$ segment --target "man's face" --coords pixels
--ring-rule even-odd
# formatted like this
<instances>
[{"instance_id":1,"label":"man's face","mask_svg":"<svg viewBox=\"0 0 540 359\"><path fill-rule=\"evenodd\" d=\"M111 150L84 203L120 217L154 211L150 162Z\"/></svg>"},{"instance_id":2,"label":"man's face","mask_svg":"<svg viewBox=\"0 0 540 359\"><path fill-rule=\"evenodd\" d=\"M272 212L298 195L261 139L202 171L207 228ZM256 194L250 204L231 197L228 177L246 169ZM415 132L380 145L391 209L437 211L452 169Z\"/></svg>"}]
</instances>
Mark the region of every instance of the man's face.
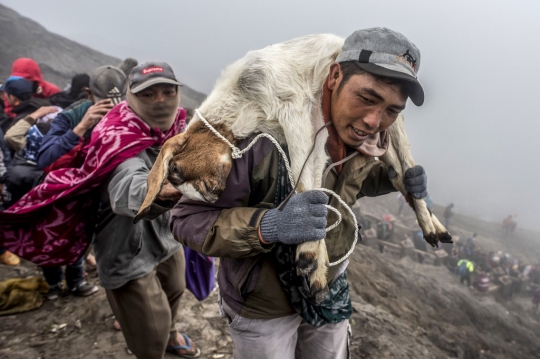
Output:
<instances>
[{"instance_id":1,"label":"man's face","mask_svg":"<svg viewBox=\"0 0 540 359\"><path fill-rule=\"evenodd\" d=\"M7 101L11 106L15 106L20 102L18 98L10 94L7 94Z\"/></svg>"},{"instance_id":2,"label":"man's face","mask_svg":"<svg viewBox=\"0 0 540 359\"><path fill-rule=\"evenodd\" d=\"M177 88L175 85L165 84L156 84L137 93L136 95L144 105L147 113L152 114L152 117L160 118L161 117L170 117L172 113L176 113L179 104L176 96L177 94Z\"/></svg>"},{"instance_id":3,"label":"man's face","mask_svg":"<svg viewBox=\"0 0 540 359\"><path fill-rule=\"evenodd\" d=\"M407 97L403 95L399 86L395 84L388 84L368 74L360 74L352 75L339 91L338 90L343 77L339 64L335 63L331 65L330 78L328 84L329 88L332 92L331 101L331 114L333 123L341 140L346 144L353 147L359 147L369 135L383 131L393 124L399 114L405 107Z\"/></svg>"}]
</instances>

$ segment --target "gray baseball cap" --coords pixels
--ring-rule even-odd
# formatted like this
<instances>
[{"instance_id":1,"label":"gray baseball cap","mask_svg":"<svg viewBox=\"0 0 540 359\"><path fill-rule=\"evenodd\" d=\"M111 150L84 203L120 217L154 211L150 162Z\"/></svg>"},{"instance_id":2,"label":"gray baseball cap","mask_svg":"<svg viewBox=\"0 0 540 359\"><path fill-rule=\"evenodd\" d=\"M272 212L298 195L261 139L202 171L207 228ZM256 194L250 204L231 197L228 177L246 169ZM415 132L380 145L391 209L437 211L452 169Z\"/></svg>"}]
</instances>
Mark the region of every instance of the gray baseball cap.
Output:
<instances>
[{"instance_id":1,"label":"gray baseball cap","mask_svg":"<svg viewBox=\"0 0 540 359\"><path fill-rule=\"evenodd\" d=\"M356 31L348 37L346 39L341 52L337 57L336 62L354 61L359 67L366 71L375 75L401 80L407 85L409 96L413 103L417 106L421 106L424 101L424 92L420 84L417 79L417 75L420 65L420 52L416 46L401 34L386 28L371 28Z\"/></svg>"},{"instance_id":2,"label":"gray baseball cap","mask_svg":"<svg viewBox=\"0 0 540 359\"><path fill-rule=\"evenodd\" d=\"M114 66L106 65L97 68L90 72L90 77L89 86L96 102L102 99L110 99L114 105L118 104L125 99L127 88L127 79L122 70Z\"/></svg>"},{"instance_id":3,"label":"gray baseball cap","mask_svg":"<svg viewBox=\"0 0 540 359\"><path fill-rule=\"evenodd\" d=\"M151 86L158 84L171 84L179 86L183 85L178 82L171 67L166 62L146 62L133 68L129 76L129 85L131 92L135 94Z\"/></svg>"}]
</instances>

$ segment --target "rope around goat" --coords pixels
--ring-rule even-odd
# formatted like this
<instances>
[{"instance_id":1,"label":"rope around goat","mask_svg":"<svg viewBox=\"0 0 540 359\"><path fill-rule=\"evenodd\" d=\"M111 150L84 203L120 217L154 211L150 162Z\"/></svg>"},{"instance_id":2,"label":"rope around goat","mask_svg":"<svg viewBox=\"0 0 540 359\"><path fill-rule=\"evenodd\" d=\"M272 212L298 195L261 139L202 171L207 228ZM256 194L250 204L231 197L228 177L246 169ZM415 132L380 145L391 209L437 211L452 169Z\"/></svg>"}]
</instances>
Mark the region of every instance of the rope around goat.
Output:
<instances>
[{"instance_id":1,"label":"rope around goat","mask_svg":"<svg viewBox=\"0 0 540 359\"><path fill-rule=\"evenodd\" d=\"M226 143L232 150L232 158L237 159L241 158L245 152L249 151L260 138L265 137L269 139L274 144L284 160L285 165L287 170L289 179L293 188L296 186L292 175L292 171L286 154L275 138L270 135L265 133L261 133L258 135L242 150L237 147L233 144L213 127L200 113L197 108L195 112L201 120L212 132ZM349 213L353 219L355 225L354 240L352 245L348 252L343 257L336 261L329 263L329 266L335 266L346 260L352 253L358 241L358 224L355 216L351 208L344 202L340 196L333 191L325 188L317 188L315 189L329 194L335 197L340 203ZM335 223L326 228L326 233L338 226L342 221L342 214L335 208L329 205L324 205L327 209L337 214L338 218ZM293 192L297 193L296 190Z\"/></svg>"}]
</instances>

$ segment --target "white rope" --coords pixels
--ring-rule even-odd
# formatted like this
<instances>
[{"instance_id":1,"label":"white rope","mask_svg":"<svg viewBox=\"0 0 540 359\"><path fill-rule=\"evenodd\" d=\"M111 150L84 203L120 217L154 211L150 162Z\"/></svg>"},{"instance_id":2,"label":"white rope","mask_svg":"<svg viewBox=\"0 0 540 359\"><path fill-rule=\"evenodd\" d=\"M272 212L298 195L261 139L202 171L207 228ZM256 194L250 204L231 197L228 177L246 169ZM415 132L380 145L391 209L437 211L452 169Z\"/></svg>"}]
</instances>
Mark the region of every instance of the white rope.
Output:
<instances>
[{"instance_id":1,"label":"white rope","mask_svg":"<svg viewBox=\"0 0 540 359\"><path fill-rule=\"evenodd\" d=\"M286 154L277 141L271 135L264 133L258 135L242 150L241 150L233 144L213 127L200 113L197 108L195 112L201 120L212 132L226 143L232 150L232 158L237 159L241 158L243 154L252 148L253 146L260 138L265 137L269 139L277 148L283 159L287 170L289 179L293 188L296 186L292 175L292 171ZM329 264L329 266L335 266L346 260L353 252L358 241L358 224L355 216L352 210L340 196L331 190L324 188L315 189L329 194L335 197L340 203L349 213L353 219L355 227L354 240L350 249L343 257L336 261ZM338 218L337 221L326 229L326 233L337 227L342 221L342 214L335 208L328 205L324 205L327 209L337 214Z\"/></svg>"}]
</instances>

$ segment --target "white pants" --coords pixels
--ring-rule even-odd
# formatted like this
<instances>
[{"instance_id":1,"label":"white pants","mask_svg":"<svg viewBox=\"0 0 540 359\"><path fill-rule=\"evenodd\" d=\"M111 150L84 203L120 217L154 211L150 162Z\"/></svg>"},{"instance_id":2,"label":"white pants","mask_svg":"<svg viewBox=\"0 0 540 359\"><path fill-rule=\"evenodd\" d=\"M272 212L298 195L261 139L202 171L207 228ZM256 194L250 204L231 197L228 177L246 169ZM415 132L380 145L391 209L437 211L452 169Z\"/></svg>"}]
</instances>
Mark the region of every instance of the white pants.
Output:
<instances>
[{"instance_id":1,"label":"white pants","mask_svg":"<svg viewBox=\"0 0 540 359\"><path fill-rule=\"evenodd\" d=\"M349 355L349 321L345 320L337 324L329 324L318 327L312 326L306 322L297 314L274 319L249 319L236 314L224 305L224 309L230 320L229 326L234 346L234 359L347 359Z\"/></svg>"}]
</instances>

